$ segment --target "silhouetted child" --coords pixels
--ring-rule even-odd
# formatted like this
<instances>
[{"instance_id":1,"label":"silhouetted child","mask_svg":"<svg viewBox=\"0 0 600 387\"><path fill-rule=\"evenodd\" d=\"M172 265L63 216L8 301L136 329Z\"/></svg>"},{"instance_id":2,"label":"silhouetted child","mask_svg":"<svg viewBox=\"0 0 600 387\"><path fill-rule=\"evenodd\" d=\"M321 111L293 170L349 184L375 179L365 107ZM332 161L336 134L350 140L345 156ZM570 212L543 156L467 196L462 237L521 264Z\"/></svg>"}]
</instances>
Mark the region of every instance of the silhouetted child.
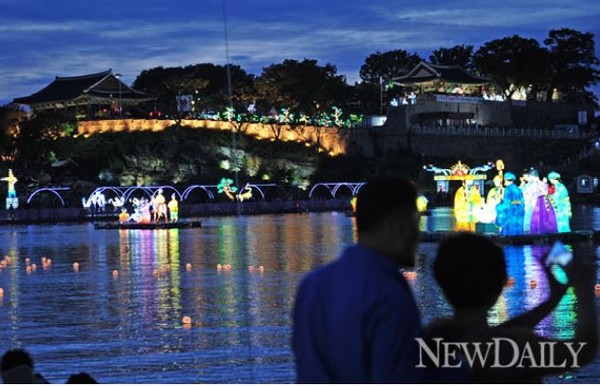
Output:
<instances>
[{"instance_id":1,"label":"silhouetted child","mask_svg":"<svg viewBox=\"0 0 600 387\"><path fill-rule=\"evenodd\" d=\"M539 336L533 332L534 327L552 311L565 293L566 287L557 282L547 268L546 273L550 287L550 298L534 309L495 327L488 326L487 314L497 301L507 280L506 264L503 250L487 237L471 233L461 233L444 240L440 245L433 267L435 276L454 312L451 318L437 320L430 325L428 332L431 339L442 338L442 342L467 342L467 348L474 348L474 343L483 343L480 347L483 354L488 347L493 346L485 360L479 358L473 363L471 381L478 383L525 383L540 382L542 376L566 371L571 368L576 368L593 360L597 347L597 331L594 309L594 281L595 271L584 267L574 259L565 269L577 296L577 326L574 338L570 342L577 355L570 351L567 342ZM463 351L461 360L468 361L466 355L474 355ZM552 366L548 363L553 355ZM539 345L543 342L553 344ZM582 348L579 343L586 343Z\"/></svg>"},{"instance_id":2,"label":"silhouetted child","mask_svg":"<svg viewBox=\"0 0 600 387\"><path fill-rule=\"evenodd\" d=\"M66 383L69 384L98 384L98 382L90 375L87 373L83 372L81 373L70 375Z\"/></svg>"}]
</instances>

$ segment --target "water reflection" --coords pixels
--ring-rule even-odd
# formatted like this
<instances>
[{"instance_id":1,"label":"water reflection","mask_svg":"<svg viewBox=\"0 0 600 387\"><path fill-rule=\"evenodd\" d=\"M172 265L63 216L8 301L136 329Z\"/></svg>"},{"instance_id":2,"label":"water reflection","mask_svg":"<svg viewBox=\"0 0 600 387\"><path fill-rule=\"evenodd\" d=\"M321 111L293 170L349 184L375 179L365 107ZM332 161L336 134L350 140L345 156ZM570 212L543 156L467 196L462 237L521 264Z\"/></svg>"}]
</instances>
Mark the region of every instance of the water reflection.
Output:
<instances>
[{"instance_id":1,"label":"water reflection","mask_svg":"<svg viewBox=\"0 0 600 387\"><path fill-rule=\"evenodd\" d=\"M211 218L203 219L203 229L179 230L95 230L89 225L27 226L9 228L0 235L1 254L13 256L13 264L0 271L0 286L6 291L0 307L0 341L5 346L26 346L35 356L41 372L54 382L63 382L73 370L90 372L102 382L123 383L277 382L286 383L293 381L293 364L289 346L291 327L290 313L297 284L303 274L337 257L343 247L356 239L355 220L340 213L323 213ZM514 285L506 288L490 314L490 323L496 324L535 306L548 296L548 288L539 258L548 247L510 247L505 247L509 276L514 278ZM416 265L416 278L410 280L426 323L451 311L433 277L431 267L437 244L423 243ZM540 324L537 331L563 338L573 337L575 304L574 294L566 295L556 311ZM421 218L421 229L453 229L452 211L434 211L433 215ZM27 274L24 268L25 256L38 263L42 255L54 260L51 269ZM180 321L184 315L193 319L192 329L185 329ZM217 264L231 265L231 270L217 270ZM73 271L73 261L81 264L78 272ZM538 281L535 289L529 285L532 279Z\"/></svg>"}]
</instances>

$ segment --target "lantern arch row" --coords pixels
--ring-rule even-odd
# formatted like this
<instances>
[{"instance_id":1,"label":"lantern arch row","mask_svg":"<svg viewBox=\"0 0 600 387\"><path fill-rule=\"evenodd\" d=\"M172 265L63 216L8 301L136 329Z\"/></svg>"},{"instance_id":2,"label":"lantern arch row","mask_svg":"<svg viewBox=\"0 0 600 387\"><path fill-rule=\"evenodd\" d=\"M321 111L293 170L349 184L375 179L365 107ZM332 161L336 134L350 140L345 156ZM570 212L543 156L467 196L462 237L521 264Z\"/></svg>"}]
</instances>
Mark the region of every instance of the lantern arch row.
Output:
<instances>
[{"instance_id":1,"label":"lantern arch row","mask_svg":"<svg viewBox=\"0 0 600 387\"><path fill-rule=\"evenodd\" d=\"M358 192L362 187L362 186L366 184L365 182L324 182L322 183L318 183L313 186L309 192L308 198L311 199L314 192L317 188L321 187L325 187L330 193L332 198L334 198L340 188L345 187L349 188L351 192L352 196L356 196Z\"/></svg>"},{"instance_id":2,"label":"lantern arch row","mask_svg":"<svg viewBox=\"0 0 600 387\"><path fill-rule=\"evenodd\" d=\"M117 186L106 186L98 187L89 195L88 199L94 197L100 196L104 197L109 193L116 198L126 202L133 197L134 193L140 192L149 199L155 196L161 188L166 193L173 193L178 201L185 201L190 197L191 193L197 190L203 191L210 200L215 200L217 185L200 185L196 184L187 187L181 191L177 188L171 185L141 186L131 186L127 187ZM340 188L344 187L348 188L354 197L366 182L324 182L314 184L309 191L308 198L312 199L315 190L321 187L325 187L330 194L331 198L335 198ZM35 198L39 195L45 192L50 193L57 197L63 207L66 205L63 195L66 191L70 191L71 187L44 187L36 190L29 195L26 202L29 204ZM270 187L274 187L276 184L247 184L247 186L258 192L262 200L266 200L265 188Z\"/></svg>"}]
</instances>

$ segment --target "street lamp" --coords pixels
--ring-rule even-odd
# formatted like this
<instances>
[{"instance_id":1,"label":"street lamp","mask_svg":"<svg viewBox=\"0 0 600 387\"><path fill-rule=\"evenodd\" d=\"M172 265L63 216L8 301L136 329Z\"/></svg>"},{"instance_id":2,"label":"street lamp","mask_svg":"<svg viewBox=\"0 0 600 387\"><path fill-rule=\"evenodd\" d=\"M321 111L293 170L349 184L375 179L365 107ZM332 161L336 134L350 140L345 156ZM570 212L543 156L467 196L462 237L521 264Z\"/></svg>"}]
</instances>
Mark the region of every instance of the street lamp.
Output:
<instances>
[{"instance_id":1,"label":"street lamp","mask_svg":"<svg viewBox=\"0 0 600 387\"><path fill-rule=\"evenodd\" d=\"M384 114L383 113L383 80L382 76L379 76L380 95L380 115Z\"/></svg>"},{"instance_id":2,"label":"street lamp","mask_svg":"<svg viewBox=\"0 0 600 387\"><path fill-rule=\"evenodd\" d=\"M118 106L119 114L119 118L122 118L122 98L121 87L121 83L120 79L122 76L122 75L118 73L114 75L116 77L118 81L119 91L119 108Z\"/></svg>"}]
</instances>

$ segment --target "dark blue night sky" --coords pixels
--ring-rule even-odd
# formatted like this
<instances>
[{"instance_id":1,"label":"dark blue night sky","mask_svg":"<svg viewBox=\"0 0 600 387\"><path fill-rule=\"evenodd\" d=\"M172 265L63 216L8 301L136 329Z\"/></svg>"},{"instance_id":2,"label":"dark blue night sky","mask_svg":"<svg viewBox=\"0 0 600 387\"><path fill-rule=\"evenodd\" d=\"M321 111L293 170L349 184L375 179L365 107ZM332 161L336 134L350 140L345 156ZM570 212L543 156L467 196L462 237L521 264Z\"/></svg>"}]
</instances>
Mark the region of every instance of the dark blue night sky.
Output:
<instances>
[{"instance_id":1,"label":"dark blue night sky","mask_svg":"<svg viewBox=\"0 0 600 387\"><path fill-rule=\"evenodd\" d=\"M600 33L600 0L509 0L497 1L481 0L429 1L339 0L225 0L228 18L229 43L231 62L254 74L260 74L262 67L288 59L316 58L320 64L333 63L350 83L358 80L358 72L366 57L377 51L404 49L427 58L432 50L457 44L472 44L476 48L488 41L517 34L543 41L549 30L566 27L596 34L596 52ZM110 68L123 75L126 82L131 83L142 70L160 66L168 67L208 62L225 64L222 0L181 0L177 1L133 0L0 0L0 105L37 91L58 76L67 76L98 72Z\"/></svg>"}]
</instances>

